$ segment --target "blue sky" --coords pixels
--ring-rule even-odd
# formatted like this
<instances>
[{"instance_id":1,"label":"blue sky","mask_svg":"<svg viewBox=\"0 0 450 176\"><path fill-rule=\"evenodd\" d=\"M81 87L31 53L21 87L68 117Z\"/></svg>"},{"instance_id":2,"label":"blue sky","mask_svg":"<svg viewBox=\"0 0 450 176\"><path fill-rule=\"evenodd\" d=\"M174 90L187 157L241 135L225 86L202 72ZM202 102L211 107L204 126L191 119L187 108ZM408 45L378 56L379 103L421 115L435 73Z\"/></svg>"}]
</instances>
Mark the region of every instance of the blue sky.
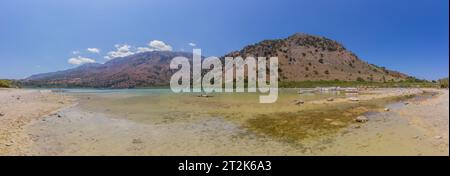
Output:
<instances>
[{"instance_id":1,"label":"blue sky","mask_svg":"<svg viewBox=\"0 0 450 176\"><path fill-rule=\"evenodd\" d=\"M449 76L449 0L443 0L280 0L167 0L4 0L0 5L0 78L22 78L38 73L54 71L75 67L67 61L71 58L89 58L101 63L108 61L104 57L111 51L116 51L115 45L128 45L133 49L140 47L151 49L148 45L149 41L158 40L177 51L182 50L189 51L193 48L188 43L194 43L208 56L212 55L219 56L247 45L266 39L284 38L297 32L324 36L339 41L365 61L403 72L420 78L435 79ZM100 48L100 53L90 52L86 48Z\"/></svg>"}]
</instances>

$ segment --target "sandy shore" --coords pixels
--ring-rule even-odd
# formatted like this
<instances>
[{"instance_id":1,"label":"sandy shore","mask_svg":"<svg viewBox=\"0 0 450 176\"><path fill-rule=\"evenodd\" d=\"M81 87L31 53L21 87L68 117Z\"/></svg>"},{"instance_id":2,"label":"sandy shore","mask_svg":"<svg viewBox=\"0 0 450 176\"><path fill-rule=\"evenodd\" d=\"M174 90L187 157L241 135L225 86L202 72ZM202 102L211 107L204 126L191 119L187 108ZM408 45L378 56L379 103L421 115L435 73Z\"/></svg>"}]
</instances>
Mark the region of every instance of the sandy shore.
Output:
<instances>
[{"instance_id":1,"label":"sandy shore","mask_svg":"<svg viewBox=\"0 0 450 176\"><path fill-rule=\"evenodd\" d=\"M22 155L26 154L25 150L32 144L29 134L24 132L23 126L31 122L38 120L48 115L56 113L60 109L72 104L74 101L72 98L54 93L47 90L34 90L12 89L0 89L0 155Z\"/></svg>"},{"instance_id":2,"label":"sandy shore","mask_svg":"<svg viewBox=\"0 0 450 176\"><path fill-rule=\"evenodd\" d=\"M449 154L449 94L449 90L429 90L432 91L437 91L440 93L434 98L429 99L416 103L412 103L406 107L401 109L399 113L403 117L407 118L411 125L412 125L424 132L424 136L415 136L416 139L425 138L430 140L434 146L438 147L440 151L447 155Z\"/></svg>"},{"instance_id":3,"label":"sandy shore","mask_svg":"<svg viewBox=\"0 0 450 176\"><path fill-rule=\"evenodd\" d=\"M325 150L321 151L320 155L377 155L412 156L448 156L449 152L448 140L449 130L449 90L425 89L423 91L438 93L438 94L422 99L412 99L391 104L389 112L376 113L369 116L370 122L358 128L349 128L343 133L334 138L332 146L325 146Z\"/></svg>"},{"instance_id":4,"label":"sandy shore","mask_svg":"<svg viewBox=\"0 0 450 176\"><path fill-rule=\"evenodd\" d=\"M357 129L353 124L334 135L303 142L299 144L286 143L270 137L258 135L219 115L204 117L197 117L187 121L175 121L168 123L143 123L125 118L111 118L108 114L91 111L80 106L71 106L78 102L75 97L36 90L0 89L0 120L0 155L448 155L449 90L423 89L376 89L364 91L359 97L360 101L367 101L394 96L402 96L420 93L425 90L440 93L430 98L419 100L408 100L408 104L402 103L400 107L393 106L390 111L375 114L367 124L359 124ZM351 102L348 98L337 98L331 102L325 100L311 101L305 103L306 107L315 104L327 104ZM286 105L287 109L300 108L296 105ZM292 104L290 100L284 103Z\"/></svg>"}]
</instances>

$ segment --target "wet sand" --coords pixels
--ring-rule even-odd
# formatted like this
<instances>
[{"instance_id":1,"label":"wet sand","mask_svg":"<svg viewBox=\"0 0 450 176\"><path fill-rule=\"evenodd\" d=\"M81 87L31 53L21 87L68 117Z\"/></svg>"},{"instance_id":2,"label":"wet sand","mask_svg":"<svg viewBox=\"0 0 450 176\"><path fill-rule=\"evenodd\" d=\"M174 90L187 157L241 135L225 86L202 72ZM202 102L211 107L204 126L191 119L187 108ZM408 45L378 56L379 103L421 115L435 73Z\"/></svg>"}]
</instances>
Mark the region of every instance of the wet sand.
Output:
<instances>
[{"instance_id":1,"label":"wet sand","mask_svg":"<svg viewBox=\"0 0 450 176\"><path fill-rule=\"evenodd\" d=\"M90 93L66 94L77 99L78 104L74 106L59 106L60 110L56 115L47 115L25 123L19 133L26 136L25 140L28 145L17 145L7 146L12 149L2 154L45 155L448 155L448 90L427 90L440 93L430 98L418 100L407 98L408 104L390 102L399 100L390 98L422 93L422 89L374 89L365 91L357 97L361 100L357 102L349 101L345 95L340 94L317 96L299 95L292 91L280 94L280 98L277 103L269 106L257 103L254 95L242 95L236 96L222 95L206 98L189 95L184 96L160 93L154 94L142 93L144 94ZM315 109L334 111L337 106L343 109L341 113L349 117L319 117L305 121L301 113L310 112ZM375 113L365 114L370 120L366 123L357 123L353 121L353 116L368 110ZM272 128L265 129L251 122L260 120L277 124ZM300 98L306 101L303 105L296 105L292 102ZM380 111L388 101L391 110L387 112ZM296 132L302 135L304 130L307 135L300 137L288 133ZM325 101L330 96L334 97L335 101ZM382 106L373 106L369 102L376 102ZM262 115L267 115L271 119L265 119ZM371 109L359 108L364 105Z\"/></svg>"}]
</instances>

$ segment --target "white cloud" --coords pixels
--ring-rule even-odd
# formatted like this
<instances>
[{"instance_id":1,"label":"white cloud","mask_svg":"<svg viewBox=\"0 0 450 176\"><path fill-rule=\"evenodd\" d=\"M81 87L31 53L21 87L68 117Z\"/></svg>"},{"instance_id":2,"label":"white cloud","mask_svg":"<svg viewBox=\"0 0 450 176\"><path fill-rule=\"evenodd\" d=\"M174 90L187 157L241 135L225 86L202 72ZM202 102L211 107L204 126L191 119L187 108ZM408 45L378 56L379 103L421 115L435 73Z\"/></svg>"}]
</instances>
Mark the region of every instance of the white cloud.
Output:
<instances>
[{"instance_id":1,"label":"white cloud","mask_svg":"<svg viewBox=\"0 0 450 176\"><path fill-rule=\"evenodd\" d=\"M149 42L147 47L141 47L135 48L125 44L123 45L115 45L116 49L116 51L111 51L107 53L107 56L103 57L108 60L109 60L120 57L124 57L132 55L138 53L156 51L172 51L172 47L162 41L157 40L153 40Z\"/></svg>"},{"instance_id":2,"label":"white cloud","mask_svg":"<svg viewBox=\"0 0 450 176\"><path fill-rule=\"evenodd\" d=\"M72 51L72 54L75 55L80 54L80 52L78 51Z\"/></svg>"},{"instance_id":3,"label":"white cloud","mask_svg":"<svg viewBox=\"0 0 450 176\"><path fill-rule=\"evenodd\" d=\"M76 57L75 57L68 59L68 63L72 64L73 65L79 65L87 63L95 63L96 61L92 59L83 57L82 56L78 56Z\"/></svg>"},{"instance_id":4,"label":"white cloud","mask_svg":"<svg viewBox=\"0 0 450 176\"><path fill-rule=\"evenodd\" d=\"M109 60L120 57L124 57L135 54L132 50L131 52L132 47L129 45L125 45L127 44L122 45L116 44L115 47L116 47L116 51L112 51L108 52L107 56L104 57L104 58Z\"/></svg>"},{"instance_id":5,"label":"white cloud","mask_svg":"<svg viewBox=\"0 0 450 176\"><path fill-rule=\"evenodd\" d=\"M99 54L100 53L100 49L96 48L87 48L87 52L88 50L89 52Z\"/></svg>"},{"instance_id":6,"label":"white cloud","mask_svg":"<svg viewBox=\"0 0 450 176\"><path fill-rule=\"evenodd\" d=\"M156 40L154 40L148 43L148 47L138 47L138 51L136 52L140 52L157 51L171 51L173 50L171 46L167 44L162 41Z\"/></svg>"},{"instance_id":7,"label":"white cloud","mask_svg":"<svg viewBox=\"0 0 450 176\"><path fill-rule=\"evenodd\" d=\"M191 42L192 43L188 43L189 46L194 47L196 46L196 44Z\"/></svg>"},{"instance_id":8,"label":"white cloud","mask_svg":"<svg viewBox=\"0 0 450 176\"><path fill-rule=\"evenodd\" d=\"M154 40L152 41L148 44L149 46L157 51L172 51L172 47L169 45L168 45L161 41L157 40Z\"/></svg>"}]
</instances>

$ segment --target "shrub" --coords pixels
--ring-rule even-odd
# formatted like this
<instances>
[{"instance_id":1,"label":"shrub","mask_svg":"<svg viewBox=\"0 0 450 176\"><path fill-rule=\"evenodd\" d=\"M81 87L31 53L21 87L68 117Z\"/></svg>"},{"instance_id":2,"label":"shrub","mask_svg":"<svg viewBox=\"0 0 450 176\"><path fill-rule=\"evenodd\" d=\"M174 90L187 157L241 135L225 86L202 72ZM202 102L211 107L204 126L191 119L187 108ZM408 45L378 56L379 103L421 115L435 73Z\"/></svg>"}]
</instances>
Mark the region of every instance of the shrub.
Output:
<instances>
[{"instance_id":1,"label":"shrub","mask_svg":"<svg viewBox=\"0 0 450 176\"><path fill-rule=\"evenodd\" d=\"M439 86L442 88L449 88L449 78L443 78L445 79L441 79L437 82L439 82Z\"/></svg>"},{"instance_id":2,"label":"shrub","mask_svg":"<svg viewBox=\"0 0 450 176\"><path fill-rule=\"evenodd\" d=\"M359 77L357 79L358 82L365 82L365 80L363 78Z\"/></svg>"},{"instance_id":3,"label":"shrub","mask_svg":"<svg viewBox=\"0 0 450 176\"><path fill-rule=\"evenodd\" d=\"M324 62L324 60L323 59L319 59L319 63L323 64Z\"/></svg>"},{"instance_id":4,"label":"shrub","mask_svg":"<svg viewBox=\"0 0 450 176\"><path fill-rule=\"evenodd\" d=\"M12 87L11 83L13 82L9 80L0 80L0 87L3 88L8 88Z\"/></svg>"}]
</instances>

